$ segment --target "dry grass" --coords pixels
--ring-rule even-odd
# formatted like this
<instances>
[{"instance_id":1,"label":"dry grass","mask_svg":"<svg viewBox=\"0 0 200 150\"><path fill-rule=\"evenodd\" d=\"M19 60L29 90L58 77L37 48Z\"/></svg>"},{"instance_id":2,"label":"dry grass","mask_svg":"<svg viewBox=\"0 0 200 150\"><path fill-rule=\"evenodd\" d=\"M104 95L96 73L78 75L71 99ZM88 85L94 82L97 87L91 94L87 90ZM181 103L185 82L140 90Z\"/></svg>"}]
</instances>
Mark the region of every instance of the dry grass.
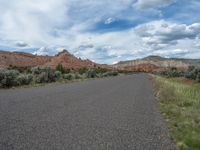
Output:
<instances>
[{"instance_id":1,"label":"dry grass","mask_svg":"<svg viewBox=\"0 0 200 150\"><path fill-rule=\"evenodd\" d=\"M196 83L192 83L188 84L182 81L184 80L180 79L168 79L160 77L156 76L158 77L155 77L155 85L156 95L161 107L161 112L162 110L163 115L167 121L171 134L172 139L177 143L177 147L181 150L200 150L200 90L200 86Z\"/></svg>"}]
</instances>

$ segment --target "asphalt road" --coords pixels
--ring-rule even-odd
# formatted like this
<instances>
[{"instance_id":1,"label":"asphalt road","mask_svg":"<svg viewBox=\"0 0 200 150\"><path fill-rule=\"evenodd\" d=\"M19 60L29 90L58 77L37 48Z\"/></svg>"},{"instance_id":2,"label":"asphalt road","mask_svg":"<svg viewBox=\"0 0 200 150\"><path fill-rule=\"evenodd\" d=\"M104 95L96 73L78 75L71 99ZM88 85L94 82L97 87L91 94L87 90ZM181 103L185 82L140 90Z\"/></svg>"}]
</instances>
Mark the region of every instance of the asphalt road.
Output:
<instances>
[{"instance_id":1,"label":"asphalt road","mask_svg":"<svg viewBox=\"0 0 200 150\"><path fill-rule=\"evenodd\" d=\"M86 81L77 83L48 85L43 87L38 87L22 89L0 90L0 150L166 150L175 149L168 137L168 131L159 111L159 109L154 99L151 82L146 74L133 75Z\"/></svg>"}]
</instances>

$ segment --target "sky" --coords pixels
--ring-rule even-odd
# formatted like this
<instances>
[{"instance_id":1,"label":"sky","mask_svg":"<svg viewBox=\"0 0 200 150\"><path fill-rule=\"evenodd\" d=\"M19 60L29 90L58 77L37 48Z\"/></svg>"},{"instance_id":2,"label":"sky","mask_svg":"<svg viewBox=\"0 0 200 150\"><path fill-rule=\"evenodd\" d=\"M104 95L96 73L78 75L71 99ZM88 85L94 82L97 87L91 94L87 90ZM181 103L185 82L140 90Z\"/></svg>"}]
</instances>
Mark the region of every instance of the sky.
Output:
<instances>
[{"instance_id":1,"label":"sky","mask_svg":"<svg viewBox=\"0 0 200 150\"><path fill-rule=\"evenodd\" d=\"M13 51L19 51L28 52L39 55L54 55L63 49L66 49L76 56L85 59L90 59L98 63L105 63L112 64L124 60L128 60L140 58L152 55L159 55L165 57L192 58L200 58L200 0L111 0L26 0L0 0L0 50Z\"/></svg>"}]
</instances>

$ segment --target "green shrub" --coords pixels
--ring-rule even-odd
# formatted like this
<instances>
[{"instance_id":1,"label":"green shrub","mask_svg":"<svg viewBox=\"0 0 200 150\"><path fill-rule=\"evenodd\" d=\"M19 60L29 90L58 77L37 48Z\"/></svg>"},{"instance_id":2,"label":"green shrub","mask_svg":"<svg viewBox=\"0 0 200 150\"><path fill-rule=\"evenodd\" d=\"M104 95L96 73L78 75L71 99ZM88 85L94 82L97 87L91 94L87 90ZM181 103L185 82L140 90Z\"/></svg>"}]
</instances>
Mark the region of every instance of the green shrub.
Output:
<instances>
[{"instance_id":1,"label":"green shrub","mask_svg":"<svg viewBox=\"0 0 200 150\"><path fill-rule=\"evenodd\" d=\"M197 68L193 67L195 66L190 66L186 72L185 75L185 77L193 80L197 80L198 82L198 77L200 73L200 68L195 67Z\"/></svg>"},{"instance_id":2,"label":"green shrub","mask_svg":"<svg viewBox=\"0 0 200 150\"><path fill-rule=\"evenodd\" d=\"M167 73L167 77L181 77L185 74L181 71L176 70L172 70Z\"/></svg>"},{"instance_id":3,"label":"green shrub","mask_svg":"<svg viewBox=\"0 0 200 150\"><path fill-rule=\"evenodd\" d=\"M188 70L185 74L185 77L191 79L195 80L196 78L196 74L197 76L195 69L189 72Z\"/></svg>"},{"instance_id":4,"label":"green shrub","mask_svg":"<svg viewBox=\"0 0 200 150\"><path fill-rule=\"evenodd\" d=\"M67 74L65 74L63 75L63 79L71 80L75 79L75 75L71 73Z\"/></svg>"},{"instance_id":5,"label":"green shrub","mask_svg":"<svg viewBox=\"0 0 200 150\"><path fill-rule=\"evenodd\" d=\"M79 70L78 68L78 73L82 75L88 71L88 69L86 68L80 68Z\"/></svg>"},{"instance_id":6,"label":"green shrub","mask_svg":"<svg viewBox=\"0 0 200 150\"><path fill-rule=\"evenodd\" d=\"M31 71L34 76L34 81L37 83L53 82L54 82L59 79L61 78L61 74L63 74L59 71L56 71L52 69L49 67L41 67L43 68L37 67L35 67L31 69Z\"/></svg>"},{"instance_id":7,"label":"green shrub","mask_svg":"<svg viewBox=\"0 0 200 150\"><path fill-rule=\"evenodd\" d=\"M11 64L8 68L8 70L17 70L21 73L30 73L30 67L23 67L13 66Z\"/></svg>"},{"instance_id":8,"label":"green shrub","mask_svg":"<svg viewBox=\"0 0 200 150\"><path fill-rule=\"evenodd\" d=\"M5 73L4 74L5 70L4 69L0 69L0 81L4 79Z\"/></svg>"},{"instance_id":9,"label":"green shrub","mask_svg":"<svg viewBox=\"0 0 200 150\"><path fill-rule=\"evenodd\" d=\"M19 74L19 71L17 70L9 70L4 69L0 70L0 86L3 87L9 87L17 85L17 83L16 79Z\"/></svg>"},{"instance_id":10,"label":"green shrub","mask_svg":"<svg viewBox=\"0 0 200 150\"><path fill-rule=\"evenodd\" d=\"M81 79L82 77L79 73L75 73L75 79Z\"/></svg>"},{"instance_id":11,"label":"green shrub","mask_svg":"<svg viewBox=\"0 0 200 150\"><path fill-rule=\"evenodd\" d=\"M81 78L86 79L87 77L87 73L85 73L81 75Z\"/></svg>"},{"instance_id":12,"label":"green shrub","mask_svg":"<svg viewBox=\"0 0 200 150\"><path fill-rule=\"evenodd\" d=\"M196 77L196 81L199 82L200 82L200 73L199 71Z\"/></svg>"},{"instance_id":13,"label":"green shrub","mask_svg":"<svg viewBox=\"0 0 200 150\"><path fill-rule=\"evenodd\" d=\"M35 76L35 80L33 80L37 83L45 83L49 81L48 76L49 75L45 72L40 73L39 75Z\"/></svg>"},{"instance_id":14,"label":"green shrub","mask_svg":"<svg viewBox=\"0 0 200 150\"><path fill-rule=\"evenodd\" d=\"M59 64L56 66L56 70L61 72L62 73L66 72L65 71L62 65L63 64Z\"/></svg>"},{"instance_id":15,"label":"green shrub","mask_svg":"<svg viewBox=\"0 0 200 150\"><path fill-rule=\"evenodd\" d=\"M105 68L101 68L100 67L92 69L97 73L95 74L102 74L109 71L109 70Z\"/></svg>"},{"instance_id":16,"label":"green shrub","mask_svg":"<svg viewBox=\"0 0 200 150\"><path fill-rule=\"evenodd\" d=\"M200 82L200 68L198 67L193 66L189 66L187 70L188 71L180 71L175 68L170 69L172 70L160 72L157 74L160 75L165 76L170 78L173 77L183 77L193 80L197 80L195 81Z\"/></svg>"},{"instance_id":17,"label":"green shrub","mask_svg":"<svg viewBox=\"0 0 200 150\"><path fill-rule=\"evenodd\" d=\"M65 69L64 72L66 74L71 72L71 69L67 68L69 69Z\"/></svg>"},{"instance_id":18,"label":"green shrub","mask_svg":"<svg viewBox=\"0 0 200 150\"><path fill-rule=\"evenodd\" d=\"M131 71L123 70L118 70L118 73L124 74L128 74L132 72Z\"/></svg>"},{"instance_id":19,"label":"green shrub","mask_svg":"<svg viewBox=\"0 0 200 150\"><path fill-rule=\"evenodd\" d=\"M110 72L105 72L107 73L104 73L103 72L102 77L106 77L110 76Z\"/></svg>"},{"instance_id":20,"label":"green shrub","mask_svg":"<svg viewBox=\"0 0 200 150\"><path fill-rule=\"evenodd\" d=\"M31 68L31 73L34 75L39 75L42 71L43 70L39 67L35 67Z\"/></svg>"},{"instance_id":21,"label":"green shrub","mask_svg":"<svg viewBox=\"0 0 200 150\"><path fill-rule=\"evenodd\" d=\"M62 77L62 73L60 71L56 71L55 73L55 77L56 79L60 79Z\"/></svg>"},{"instance_id":22,"label":"green shrub","mask_svg":"<svg viewBox=\"0 0 200 150\"><path fill-rule=\"evenodd\" d=\"M189 66L187 71L190 72L194 70L195 68L195 66Z\"/></svg>"},{"instance_id":23,"label":"green shrub","mask_svg":"<svg viewBox=\"0 0 200 150\"><path fill-rule=\"evenodd\" d=\"M92 69L90 70L86 73L86 77L89 78L96 78L97 76L96 72L94 72L96 71Z\"/></svg>"},{"instance_id":24,"label":"green shrub","mask_svg":"<svg viewBox=\"0 0 200 150\"><path fill-rule=\"evenodd\" d=\"M18 86L19 85L27 85L31 83L33 79L33 75L28 74L30 75L22 75L24 74L20 75L16 78Z\"/></svg>"},{"instance_id":25,"label":"green shrub","mask_svg":"<svg viewBox=\"0 0 200 150\"><path fill-rule=\"evenodd\" d=\"M88 78L98 78L106 76L114 76L118 75L119 72L101 68L96 68L90 69L84 68L77 70L72 69L64 70L62 66L63 65L58 65L57 68L57 70L54 70L49 67L37 67L29 68L28 70L24 71L23 70L21 74L18 70L2 69L0 71L0 87L8 87L20 85L27 85L31 83L45 83L54 82L62 78L65 79L70 80ZM64 74L63 75L61 71L66 72L68 72Z\"/></svg>"},{"instance_id":26,"label":"green shrub","mask_svg":"<svg viewBox=\"0 0 200 150\"><path fill-rule=\"evenodd\" d=\"M110 75L113 76L117 76L119 74L118 71L111 71Z\"/></svg>"},{"instance_id":27,"label":"green shrub","mask_svg":"<svg viewBox=\"0 0 200 150\"><path fill-rule=\"evenodd\" d=\"M117 71L108 71L110 72L106 72L101 76L105 77L114 76L116 76L120 73Z\"/></svg>"},{"instance_id":28,"label":"green shrub","mask_svg":"<svg viewBox=\"0 0 200 150\"><path fill-rule=\"evenodd\" d=\"M47 83L48 82L54 82L60 78L61 74L61 73L62 72L56 71L50 68L45 68L47 69L43 72L45 72L48 79Z\"/></svg>"}]
</instances>

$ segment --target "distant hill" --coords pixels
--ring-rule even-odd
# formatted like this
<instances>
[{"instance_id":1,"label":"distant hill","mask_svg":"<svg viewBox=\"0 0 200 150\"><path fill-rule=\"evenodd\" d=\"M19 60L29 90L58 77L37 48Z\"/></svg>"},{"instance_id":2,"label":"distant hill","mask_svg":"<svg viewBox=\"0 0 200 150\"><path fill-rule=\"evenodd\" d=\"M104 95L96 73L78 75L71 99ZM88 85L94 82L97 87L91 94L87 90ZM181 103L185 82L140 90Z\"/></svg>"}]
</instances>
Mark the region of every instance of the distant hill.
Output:
<instances>
[{"instance_id":1,"label":"distant hill","mask_svg":"<svg viewBox=\"0 0 200 150\"><path fill-rule=\"evenodd\" d=\"M106 65L98 64L89 60L83 60L74 56L74 55L70 54L67 50L63 50L56 55L54 56L44 56L34 55L29 53L19 52L14 52L0 51L0 68L7 68L11 66L22 67L27 67L44 66L54 68L59 64L62 64L63 67L67 69L68 68L72 68L76 69L83 68L93 68L95 67L110 68L114 67L116 69L134 71L141 71L150 72L155 71L164 70L168 68L176 67L177 69L181 69L183 70L188 68L188 66L200 66L200 59L183 59L169 58L165 58L158 56L149 56L142 59L139 59L127 61L122 61L112 66Z\"/></svg>"},{"instance_id":2,"label":"distant hill","mask_svg":"<svg viewBox=\"0 0 200 150\"><path fill-rule=\"evenodd\" d=\"M149 56L142 59L139 59L127 61L122 61L118 63L113 65L116 68L125 70L136 71L142 71L149 72L161 70L165 70L165 69L174 67L178 69L184 70L188 68L188 66L200 66L200 59L187 59L169 58L165 58L158 56Z\"/></svg>"},{"instance_id":3,"label":"distant hill","mask_svg":"<svg viewBox=\"0 0 200 150\"><path fill-rule=\"evenodd\" d=\"M70 54L67 50L63 50L63 51L54 56L42 56L34 55L29 53L19 52L14 52L0 51L0 68L8 68L9 66L26 67L45 66L53 68L56 68L57 65L61 63L64 68L72 68L77 69L85 67L85 68L102 67L107 67L107 65L103 65L97 64L89 60L83 60L74 56L75 55Z\"/></svg>"}]
</instances>

